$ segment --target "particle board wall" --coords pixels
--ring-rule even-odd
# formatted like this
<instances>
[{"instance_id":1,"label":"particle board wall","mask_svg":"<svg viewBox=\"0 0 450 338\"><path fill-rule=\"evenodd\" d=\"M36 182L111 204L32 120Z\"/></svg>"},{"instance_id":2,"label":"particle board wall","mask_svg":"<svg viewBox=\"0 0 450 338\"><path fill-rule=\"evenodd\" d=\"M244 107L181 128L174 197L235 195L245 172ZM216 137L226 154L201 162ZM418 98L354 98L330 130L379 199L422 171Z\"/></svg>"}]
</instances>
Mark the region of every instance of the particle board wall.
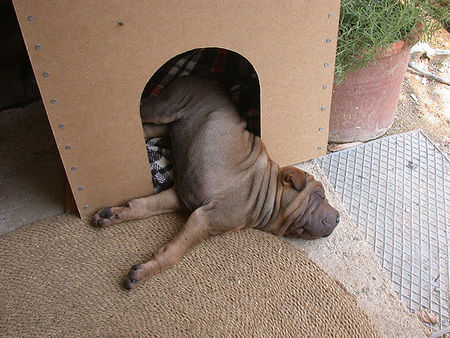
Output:
<instances>
[{"instance_id":1,"label":"particle board wall","mask_svg":"<svg viewBox=\"0 0 450 338\"><path fill-rule=\"evenodd\" d=\"M140 120L139 107L142 90L155 71L172 57L189 50L205 47L221 47L237 52L249 60L257 72L260 81L261 119L261 135L272 158L282 166L323 155L326 151L339 10L339 0L289 0L281 3L276 1L236 0L214 2L205 0L157 1L134 1L112 0L105 2L90 0L77 1L65 0L14 0L15 9L54 135L79 213L83 216L92 214L101 207L121 204L130 199L151 194L153 190Z\"/></svg>"}]
</instances>

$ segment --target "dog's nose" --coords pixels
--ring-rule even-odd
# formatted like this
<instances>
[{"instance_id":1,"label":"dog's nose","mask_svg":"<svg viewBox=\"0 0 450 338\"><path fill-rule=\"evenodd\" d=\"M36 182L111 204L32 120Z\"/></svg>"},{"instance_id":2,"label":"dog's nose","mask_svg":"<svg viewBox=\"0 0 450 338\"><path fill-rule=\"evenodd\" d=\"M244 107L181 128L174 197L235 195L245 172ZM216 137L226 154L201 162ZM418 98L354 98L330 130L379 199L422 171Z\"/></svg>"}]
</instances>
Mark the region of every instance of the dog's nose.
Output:
<instances>
[{"instance_id":1,"label":"dog's nose","mask_svg":"<svg viewBox=\"0 0 450 338\"><path fill-rule=\"evenodd\" d=\"M338 212L336 219L336 226L340 221L340 215Z\"/></svg>"}]
</instances>

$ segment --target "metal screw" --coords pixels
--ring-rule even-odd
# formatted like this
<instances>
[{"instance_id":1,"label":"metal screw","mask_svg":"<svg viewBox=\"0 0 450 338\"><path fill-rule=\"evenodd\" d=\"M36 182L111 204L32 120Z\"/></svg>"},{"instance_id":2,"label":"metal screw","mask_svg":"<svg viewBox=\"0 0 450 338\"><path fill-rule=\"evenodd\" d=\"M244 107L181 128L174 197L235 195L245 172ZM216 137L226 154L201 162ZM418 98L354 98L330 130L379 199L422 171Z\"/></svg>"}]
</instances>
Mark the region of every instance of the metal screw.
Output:
<instances>
[{"instance_id":1,"label":"metal screw","mask_svg":"<svg viewBox=\"0 0 450 338\"><path fill-rule=\"evenodd\" d=\"M84 189L84 187L83 186L79 186L78 189L78 191L83 191Z\"/></svg>"},{"instance_id":2,"label":"metal screw","mask_svg":"<svg viewBox=\"0 0 450 338\"><path fill-rule=\"evenodd\" d=\"M332 12L331 14L330 12L328 15L328 19L329 17L331 19L333 16Z\"/></svg>"},{"instance_id":3,"label":"metal screw","mask_svg":"<svg viewBox=\"0 0 450 338\"><path fill-rule=\"evenodd\" d=\"M36 44L35 47L36 50L41 50L42 46L40 44Z\"/></svg>"},{"instance_id":4,"label":"metal screw","mask_svg":"<svg viewBox=\"0 0 450 338\"><path fill-rule=\"evenodd\" d=\"M71 169L73 171L74 171L78 168L76 166L72 166Z\"/></svg>"},{"instance_id":5,"label":"metal screw","mask_svg":"<svg viewBox=\"0 0 450 338\"><path fill-rule=\"evenodd\" d=\"M71 147L70 145L66 145L65 148L66 149L68 150L72 148Z\"/></svg>"},{"instance_id":6,"label":"metal screw","mask_svg":"<svg viewBox=\"0 0 450 338\"><path fill-rule=\"evenodd\" d=\"M123 26L124 24L124 22L123 21L119 21L118 24L119 26Z\"/></svg>"},{"instance_id":7,"label":"metal screw","mask_svg":"<svg viewBox=\"0 0 450 338\"><path fill-rule=\"evenodd\" d=\"M322 106L321 109L323 111L325 111L327 109L326 106Z\"/></svg>"},{"instance_id":8,"label":"metal screw","mask_svg":"<svg viewBox=\"0 0 450 338\"><path fill-rule=\"evenodd\" d=\"M56 98L52 98L51 101L52 104L56 104L58 100Z\"/></svg>"},{"instance_id":9,"label":"metal screw","mask_svg":"<svg viewBox=\"0 0 450 338\"><path fill-rule=\"evenodd\" d=\"M326 43L328 43L328 44L332 42L332 41L329 37L327 40L326 38Z\"/></svg>"},{"instance_id":10,"label":"metal screw","mask_svg":"<svg viewBox=\"0 0 450 338\"><path fill-rule=\"evenodd\" d=\"M324 67L328 67L329 65L328 61L327 63L326 61L324 64Z\"/></svg>"},{"instance_id":11,"label":"metal screw","mask_svg":"<svg viewBox=\"0 0 450 338\"><path fill-rule=\"evenodd\" d=\"M319 131L323 131L324 129L325 128L321 127L320 126Z\"/></svg>"},{"instance_id":12,"label":"metal screw","mask_svg":"<svg viewBox=\"0 0 450 338\"><path fill-rule=\"evenodd\" d=\"M88 210L89 208L88 204L87 206L86 204L83 208L84 210Z\"/></svg>"},{"instance_id":13,"label":"metal screw","mask_svg":"<svg viewBox=\"0 0 450 338\"><path fill-rule=\"evenodd\" d=\"M318 149L316 150L320 150L318 151L322 150L322 146L320 146L316 148Z\"/></svg>"},{"instance_id":14,"label":"metal screw","mask_svg":"<svg viewBox=\"0 0 450 338\"><path fill-rule=\"evenodd\" d=\"M49 77L50 74L47 72L43 72L43 76L45 77Z\"/></svg>"},{"instance_id":15,"label":"metal screw","mask_svg":"<svg viewBox=\"0 0 450 338\"><path fill-rule=\"evenodd\" d=\"M322 87L322 89L327 89L327 85L325 83Z\"/></svg>"},{"instance_id":16,"label":"metal screw","mask_svg":"<svg viewBox=\"0 0 450 338\"><path fill-rule=\"evenodd\" d=\"M64 124L60 124L57 126L61 129L65 128L64 127Z\"/></svg>"},{"instance_id":17,"label":"metal screw","mask_svg":"<svg viewBox=\"0 0 450 338\"><path fill-rule=\"evenodd\" d=\"M28 21L33 21L34 17L31 15L30 15L27 17Z\"/></svg>"}]
</instances>

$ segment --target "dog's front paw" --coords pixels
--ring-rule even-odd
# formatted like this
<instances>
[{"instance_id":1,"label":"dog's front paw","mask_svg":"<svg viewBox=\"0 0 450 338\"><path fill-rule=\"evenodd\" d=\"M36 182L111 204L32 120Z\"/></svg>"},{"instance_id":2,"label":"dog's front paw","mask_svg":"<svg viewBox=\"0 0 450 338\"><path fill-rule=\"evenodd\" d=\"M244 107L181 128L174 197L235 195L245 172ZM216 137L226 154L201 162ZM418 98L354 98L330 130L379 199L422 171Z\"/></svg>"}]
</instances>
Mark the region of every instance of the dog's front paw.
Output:
<instances>
[{"instance_id":1,"label":"dog's front paw","mask_svg":"<svg viewBox=\"0 0 450 338\"><path fill-rule=\"evenodd\" d=\"M113 224L119 223L123 221L123 219L121 219L120 212L121 212L123 208L121 207L108 207L98 211L92 218L92 222L94 226L99 227L107 226Z\"/></svg>"},{"instance_id":2,"label":"dog's front paw","mask_svg":"<svg viewBox=\"0 0 450 338\"><path fill-rule=\"evenodd\" d=\"M129 290L135 287L141 280L145 279L146 272L145 271L142 264L137 264L133 266L132 266L128 275L126 279L125 280L125 287Z\"/></svg>"},{"instance_id":3,"label":"dog's front paw","mask_svg":"<svg viewBox=\"0 0 450 338\"><path fill-rule=\"evenodd\" d=\"M144 264L137 264L131 267L130 271L128 275L125 280L125 286L127 289L131 289L135 287L142 282L146 280L152 276L160 272L160 266L154 259Z\"/></svg>"}]
</instances>

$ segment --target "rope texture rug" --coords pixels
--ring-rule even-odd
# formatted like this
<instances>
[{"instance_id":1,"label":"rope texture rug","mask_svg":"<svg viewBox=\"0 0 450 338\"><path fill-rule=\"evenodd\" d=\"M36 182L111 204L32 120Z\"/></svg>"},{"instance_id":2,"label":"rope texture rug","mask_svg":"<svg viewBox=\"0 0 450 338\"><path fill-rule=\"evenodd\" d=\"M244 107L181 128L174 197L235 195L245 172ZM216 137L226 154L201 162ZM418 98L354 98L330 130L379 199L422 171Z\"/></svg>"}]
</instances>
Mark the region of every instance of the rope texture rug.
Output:
<instances>
[{"instance_id":1,"label":"rope texture rug","mask_svg":"<svg viewBox=\"0 0 450 338\"><path fill-rule=\"evenodd\" d=\"M182 226L185 219L176 213L97 230L74 216L62 215L32 224L0 237L1 294L0 299L0 336L41 336L45 335L70 336L100 335L105 336L217 336L240 335L271 336L347 336L376 337L378 333L372 322L342 285L328 276L309 259L306 254L272 235L253 229L210 238L193 249L173 268L154 277L132 291L124 290L122 282L131 265L151 259L151 253L171 239Z\"/></svg>"}]
</instances>

